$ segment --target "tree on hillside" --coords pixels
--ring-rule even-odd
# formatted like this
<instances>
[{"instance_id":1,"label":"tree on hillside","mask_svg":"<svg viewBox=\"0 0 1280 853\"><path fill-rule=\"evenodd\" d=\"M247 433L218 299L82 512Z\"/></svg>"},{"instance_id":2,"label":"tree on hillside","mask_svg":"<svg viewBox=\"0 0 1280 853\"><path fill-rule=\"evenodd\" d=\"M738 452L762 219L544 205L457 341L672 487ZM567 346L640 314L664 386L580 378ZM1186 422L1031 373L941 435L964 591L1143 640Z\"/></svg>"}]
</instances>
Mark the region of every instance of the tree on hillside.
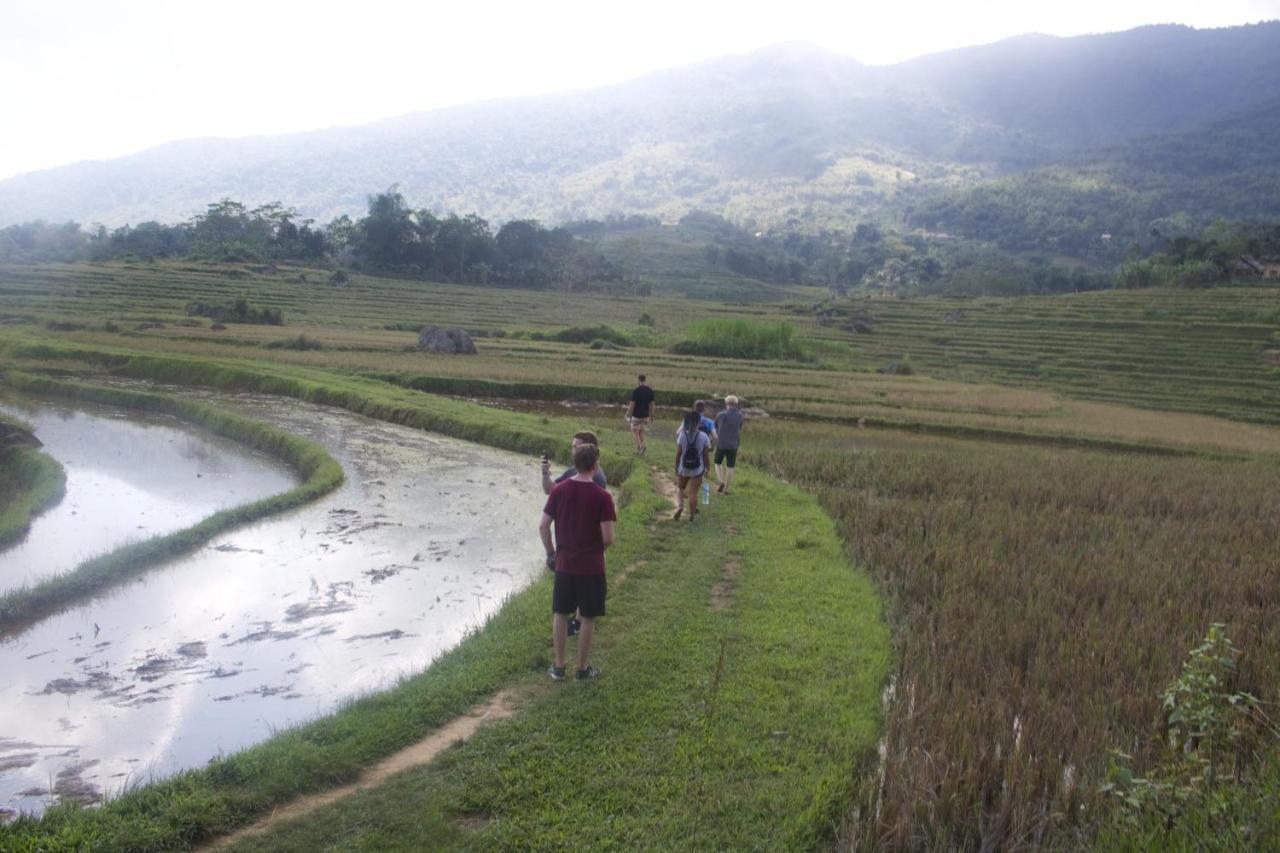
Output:
<instances>
[{"instance_id":1,"label":"tree on hillside","mask_svg":"<svg viewBox=\"0 0 1280 853\"><path fill-rule=\"evenodd\" d=\"M398 270L407 268L412 264L416 237L416 231L412 213L394 184L385 191L371 196L368 201L368 215L356 223L353 235L355 256L364 264L374 270Z\"/></svg>"}]
</instances>

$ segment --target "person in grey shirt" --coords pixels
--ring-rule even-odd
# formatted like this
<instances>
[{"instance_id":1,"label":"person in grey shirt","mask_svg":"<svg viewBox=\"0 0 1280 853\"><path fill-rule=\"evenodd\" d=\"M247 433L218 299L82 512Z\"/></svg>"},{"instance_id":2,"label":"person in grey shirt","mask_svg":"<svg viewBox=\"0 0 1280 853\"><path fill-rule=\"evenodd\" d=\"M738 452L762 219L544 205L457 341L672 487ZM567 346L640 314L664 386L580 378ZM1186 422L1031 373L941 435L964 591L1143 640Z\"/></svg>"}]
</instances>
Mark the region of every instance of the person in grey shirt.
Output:
<instances>
[{"instance_id":1,"label":"person in grey shirt","mask_svg":"<svg viewBox=\"0 0 1280 853\"><path fill-rule=\"evenodd\" d=\"M714 462L719 483L717 491L726 494L730 493L730 486L734 471L737 453L740 446L740 436L745 417L739 408L739 401L736 396L730 395L725 398L726 408L715 417L715 431L718 437L715 449Z\"/></svg>"}]
</instances>

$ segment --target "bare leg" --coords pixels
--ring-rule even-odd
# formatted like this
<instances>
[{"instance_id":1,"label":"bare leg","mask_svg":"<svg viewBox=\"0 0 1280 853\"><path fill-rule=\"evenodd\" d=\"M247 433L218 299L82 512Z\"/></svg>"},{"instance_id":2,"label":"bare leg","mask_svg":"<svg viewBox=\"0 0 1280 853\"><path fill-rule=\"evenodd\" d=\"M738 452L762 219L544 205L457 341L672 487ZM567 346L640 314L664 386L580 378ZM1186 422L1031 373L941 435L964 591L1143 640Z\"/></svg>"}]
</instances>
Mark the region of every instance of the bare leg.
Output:
<instances>
[{"instance_id":1,"label":"bare leg","mask_svg":"<svg viewBox=\"0 0 1280 853\"><path fill-rule=\"evenodd\" d=\"M577 670L587 669L589 653L594 639L594 618L582 617L578 636L577 659Z\"/></svg>"},{"instance_id":2,"label":"bare leg","mask_svg":"<svg viewBox=\"0 0 1280 853\"><path fill-rule=\"evenodd\" d=\"M555 666L561 668L565 666L568 624L568 614L553 614L553 643Z\"/></svg>"},{"instance_id":3,"label":"bare leg","mask_svg":"<svg viewBox=\"0 0 1280 853\"><path fill-rule=\"evenodd\" d=\"M725 492L729 491L735 468L726 468L723 480L722 480Z\"/></svg>"},{"instance_id":4,"label":"bare leg","mask_svg":"<svg viewBox=\"0 0 1280 853\"><path fill-rule=\"evenodd\" d=\"M698 511L698 498L703 478L703 476L689 477L688 490L688 498L690 509L690 521L694 518Z\"/></svg>"}]
</instances>

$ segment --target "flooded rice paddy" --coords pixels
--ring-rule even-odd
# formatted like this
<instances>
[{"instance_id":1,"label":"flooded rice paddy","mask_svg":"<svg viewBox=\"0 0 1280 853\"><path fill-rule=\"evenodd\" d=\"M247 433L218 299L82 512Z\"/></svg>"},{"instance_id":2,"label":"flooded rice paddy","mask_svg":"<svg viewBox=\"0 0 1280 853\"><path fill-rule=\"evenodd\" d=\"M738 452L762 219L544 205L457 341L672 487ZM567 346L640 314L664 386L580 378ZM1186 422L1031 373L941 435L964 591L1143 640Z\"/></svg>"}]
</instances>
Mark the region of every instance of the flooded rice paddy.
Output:
<instances>
[{"instance_id":1,"label":"flooded rice paddy","mask_svg":"<svg viewBox=\"0 0 1280 853\"><path fill-rule=\"evenodd\" d=\"M0 642L0 809L38 812L59 798L91 802L260 741L278 729L332 710L345 698L390 686L399 676L420 670L499 608L504 598L527 585L542 569L535 525L541 501L537 464L531 459L330 409L281 399L203 394L199 398L308 437L325 446L342 464L349 480L341 489L311 505L220 536L196 553L151 571L146 576ZM136 467L149 466L154 452L139 446ZM67 502L81 500L69 475ZM27 421L43 422L29 412L17 412ZM148 494L165 496L168 483Z\"/></svg>"},{"instance_id":2,"label":"flooded rice paddy","mask_svg":"<svg viewBox=\"0 0 1280 853\"><path fill-rule=\"evenodd\" d=\"M34 518L30 533L13 547L0 551L0 593L64 573L84 561L125 544L182 529L218 511L292 489L297 480L288 467L233 442L193 430L173 417L132 413L90 405L74 408L62 403L34 403L0 399L0 410L32 425L46 452L65 467L66 495L62 502Z\"/></svg>"}]
</instances>

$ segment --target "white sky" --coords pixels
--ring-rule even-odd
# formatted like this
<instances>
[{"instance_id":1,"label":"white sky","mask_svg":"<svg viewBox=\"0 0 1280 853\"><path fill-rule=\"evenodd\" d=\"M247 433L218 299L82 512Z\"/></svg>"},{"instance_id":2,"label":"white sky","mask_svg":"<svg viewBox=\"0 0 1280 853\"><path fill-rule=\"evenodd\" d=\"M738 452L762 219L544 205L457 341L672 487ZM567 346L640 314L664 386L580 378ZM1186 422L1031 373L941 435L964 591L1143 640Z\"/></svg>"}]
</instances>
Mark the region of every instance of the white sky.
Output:
<instances>
[{"instance_id":1,"label":"white sky","mask_svg":"<svg viewBox=\"0 0 1280 853\"><path fill-rule=\"evenodd\" d=\"M1122 30L1143 24L1176 22L1206 28L1280 18L1280 0L1169 0L1130 2L1014 0L920 2L916 0L767 0L653 0L625 4L599 0L473 0L469 2L238 0L0 0L0 178L79 160L120 156L168 141L199 136L246 136L355 124L418 110L484 99L601 86L650 71L787 41L809 41L874 65L950 48L985 43L1029 31L1065 35Z\"/></svg>"}]
</instances>

